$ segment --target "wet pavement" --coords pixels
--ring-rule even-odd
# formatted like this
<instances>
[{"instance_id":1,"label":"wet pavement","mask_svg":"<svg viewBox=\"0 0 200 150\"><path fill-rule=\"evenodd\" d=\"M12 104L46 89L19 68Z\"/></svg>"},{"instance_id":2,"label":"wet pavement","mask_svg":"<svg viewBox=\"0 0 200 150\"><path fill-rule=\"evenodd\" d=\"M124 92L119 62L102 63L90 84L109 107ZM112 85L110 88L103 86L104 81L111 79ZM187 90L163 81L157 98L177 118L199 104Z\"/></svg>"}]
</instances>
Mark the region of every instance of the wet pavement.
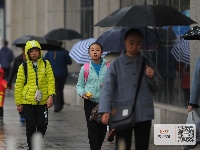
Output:
<instances>
[{"instance_id":1,"label":"wet pavement","mask_svg":"<svg viewBox=\"0 0 200 150\"><path fill-rule=\"evenodd\" d=\"M84 115L84 111L82 107L74 106L70 106L65 104L65 105L62 111L57 113L53 112L53 108L49 108L49 123L46 134L44 140L44 150L89 150L89 147L87 135L87 130L86 123ZM14 137L16 141L16 150L26 150L27 148L26 140L25 123L19 122L19 115L16 109L14 102L13 95L13 91L9 91L5 97L4 112L4 117L3 122L0 122L0 150L5 150L7 146L8 140L10 137ZM152 128L150 144L150 150L182 150L181 146L157 146L153 144L153 130ZM114 150L114 142L107 142L105 138L105 142L103 144L102 150ZM133 138L132 150L134 150L134 140Z\"/></svg>"}]
</instances>

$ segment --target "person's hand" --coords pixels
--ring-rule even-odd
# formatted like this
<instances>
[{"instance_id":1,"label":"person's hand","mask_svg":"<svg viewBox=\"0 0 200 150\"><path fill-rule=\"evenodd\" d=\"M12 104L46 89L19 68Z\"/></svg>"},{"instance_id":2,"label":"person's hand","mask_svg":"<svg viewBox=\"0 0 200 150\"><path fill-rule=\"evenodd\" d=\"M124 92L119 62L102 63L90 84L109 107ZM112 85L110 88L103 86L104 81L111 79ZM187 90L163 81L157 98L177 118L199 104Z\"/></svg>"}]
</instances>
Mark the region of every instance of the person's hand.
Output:
<instances>
[{"instance_id":1,"label":"person's hand","mask_svg":"<svg viewBox=\"0 0 200 150\"><path fill-rule=\"evenodd\" d=\"M189 113L192 109L193 111L193 107L189 105L188 108Z\"/></svg>"},{"instance_id":2,"label":"person's hand","mask_svg":"<svg viewBox=\"0 0 200 150\"><path fill-rule=\"evenodd\" d=\"M104 113L102 116L102 123L106 125L107 125L109 120L110 114L108 113Z\"/></svg>"},{"instance_id":3,"label":"person's hand","mask_svg":"<svg viewBox=\"0 0 200 150\"><path fill-rule=\"evenodd\" d=\"M199 105L197 104L189 103L188 109L189 113L191 110L199 108Z\"/></svg>"},{"instance_id":4,"label":"person's hand","mask_svg":"<svg viewBox=\"0 0 200 150\"><path fill-rule=\"evenodd\" d=\"M153 80L154 72L153 68L152 68L148 66L147 65L145 73L150 80Z\"/></svg>"},{"instance_id":5,"label":"person's hand","mask_svg":"<svg viewBox=\"0 0 200 150\"><path fill-rule=\"evenodd\" d=\"M89 100L91 98L85 94L83 94L82 97L84 99Z\"/></svg>"},{"instance_id":6,"label":"person's hand","mask_svg":"<svg viewBox=\"0 0 200 150\"><path fill-rule=\"evenodd\" d=\"M47 108L49 108L53 106L53 96L49 96L47 100Z\"/></svg>"},{"instance_id":7,"label":"person's hand","mask_svg":"<svg viewBox=\"0 0 200 150\"><path fill-rule=\"evenodd\" d=\"M23 105L18 105L17 108L18 111L21 112L22 112L23 108Z\"/></svg>"}]
</instances>

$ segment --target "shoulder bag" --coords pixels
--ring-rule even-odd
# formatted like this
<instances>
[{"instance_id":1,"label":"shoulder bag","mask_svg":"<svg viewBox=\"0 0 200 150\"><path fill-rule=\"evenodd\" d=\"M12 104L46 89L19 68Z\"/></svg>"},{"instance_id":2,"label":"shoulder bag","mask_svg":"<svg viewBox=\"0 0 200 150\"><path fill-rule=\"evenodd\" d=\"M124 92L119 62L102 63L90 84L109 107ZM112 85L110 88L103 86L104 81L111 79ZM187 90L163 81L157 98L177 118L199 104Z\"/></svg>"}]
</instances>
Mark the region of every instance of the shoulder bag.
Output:
<instances>
[{"instance_id":1,"label":"shoulder bag","mask_svg":"<svg viewBox=\"0 0 200 150\"><path fill-rule=\"evenodd\" d=\"M141 83L145 68L145 63L146 59L144 58L143 57L143 61L137 85L135 97L135 103L132 105L124 105L120 106L117 108L112 109L111 115L110 118L110 123L111 129L115 129L117 131L121 131L130 128L134 127L136 122L135 121L136 117L135 116L135 107L137 100L138 95Z\"/></svg>"}]
</instances>

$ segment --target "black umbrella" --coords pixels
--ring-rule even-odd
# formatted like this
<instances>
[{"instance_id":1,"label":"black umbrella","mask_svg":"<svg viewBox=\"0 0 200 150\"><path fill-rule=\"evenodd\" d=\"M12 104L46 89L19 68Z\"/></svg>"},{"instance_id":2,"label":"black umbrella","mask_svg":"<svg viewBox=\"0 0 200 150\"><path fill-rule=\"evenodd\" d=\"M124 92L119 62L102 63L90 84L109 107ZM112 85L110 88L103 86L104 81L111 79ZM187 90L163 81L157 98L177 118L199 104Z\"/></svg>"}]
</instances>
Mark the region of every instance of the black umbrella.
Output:
<instances>
[{"instance_id":1,"label":"black umbrella","mask_svg":"<svg viewBox=\"0 0 200 150\"><path fill-rule=\"evenodd\" d=\"M200 40L200 26L195 26L193 27L185 33L182 37L183 38L186 40Z\"/></svg>"},{"instance_id":2,"label":"black umbrella","mask_svg":"<svg viewBox=\"0 0 200 150\"><path fill-rule=\"evenodd\" d=\"M126 26L130 27L135 26L151 26L158 27L165 26L184 25L188 25L192 24L196 22L191 19L183 14L172 7L164 5L137 5L135 6L122 8L115 11L105 18L93 26L109 27L112 26Z\"/></svg>"},{"instance_id":3,"label":"black umbrella","mask_svg":"<svg viewBox=\"0 0 200 150\"><path fill-rule=\"evenodd\" d=\"M27 41L35 40L39 42L41 46L42 50L59 50L63 48L56 42L56 41L44 38L44 37L35 36L27 35L29 36L24 36L17 39L13 42L13 46L14 45L17 47L25 47Z\"/></svg>"},{"instance_id":4,"label":"black umbrella","mask_svg":"<svg viewBox=\"0 0 200 150\"><path fill-rule=\"evenodd\" d=\"M55 29L48 32L44 37L50 39L58 41L67 40L78 39L82 38L82 35L76 31L75 30L60 28L59 29Z\"/></svg>"},{"instance_id":5,"label":"black umbrella","mask_svg":"<svg viewBox=\"0 0 200 150\"><path fill-rule=\"evenodd\" d=\"M113 27L115 28L111 28L103 33L99 38L97 38L96 42L101 44L104 52L120 52L125 49L124 40L125 33L131 28L129 27ZM155 45L157 44L158 40L158 38L155 31L153 29L147 28L147 37L146 35L143 39L143 44L142 48L145 49L152 50L156 47ZM137 27L137 29L141 31L144 36L145 34L146 28L144 27ZM147 45L146 43L146 38L148 38L147 42L149 43Z\"/></svg>"}]
</instances>

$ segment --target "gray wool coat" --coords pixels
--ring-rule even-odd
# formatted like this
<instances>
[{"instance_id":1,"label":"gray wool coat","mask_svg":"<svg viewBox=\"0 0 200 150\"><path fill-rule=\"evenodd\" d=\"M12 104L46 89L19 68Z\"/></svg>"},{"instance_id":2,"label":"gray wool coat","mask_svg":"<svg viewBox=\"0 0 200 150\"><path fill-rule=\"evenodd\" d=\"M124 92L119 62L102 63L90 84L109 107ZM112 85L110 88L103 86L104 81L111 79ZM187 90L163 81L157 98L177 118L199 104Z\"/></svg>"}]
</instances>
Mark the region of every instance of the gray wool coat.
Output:
<instances>
[{"instance_id":1,"label":"gray wool coat","mask_svg":"<svg viewBox=\"0 0 200 150\"><path fill-rule=\"evenodd\" d=\"M124 105L130 104L131 105L135 102L134 98L135 96L138 79L144 57L139 52L138 54L134 59L134 60L129 58L125 53L125 51L124 50L118 58L117 58L112 62L111 63L104 80L104 85L103 83L99 104L99 113L111 112L112 108L115 108L119 106ZM149 60L149 66L151 66L154 70L154 78L152 82L144 73L142 80L138 96L138 99L136 103L135 114L136 112L136 122L140 122L154 119L154 108L153 101L152 92L156 92L163 82L162 78L159 73L152 61Z\"/></svg>"}]
</instances>

